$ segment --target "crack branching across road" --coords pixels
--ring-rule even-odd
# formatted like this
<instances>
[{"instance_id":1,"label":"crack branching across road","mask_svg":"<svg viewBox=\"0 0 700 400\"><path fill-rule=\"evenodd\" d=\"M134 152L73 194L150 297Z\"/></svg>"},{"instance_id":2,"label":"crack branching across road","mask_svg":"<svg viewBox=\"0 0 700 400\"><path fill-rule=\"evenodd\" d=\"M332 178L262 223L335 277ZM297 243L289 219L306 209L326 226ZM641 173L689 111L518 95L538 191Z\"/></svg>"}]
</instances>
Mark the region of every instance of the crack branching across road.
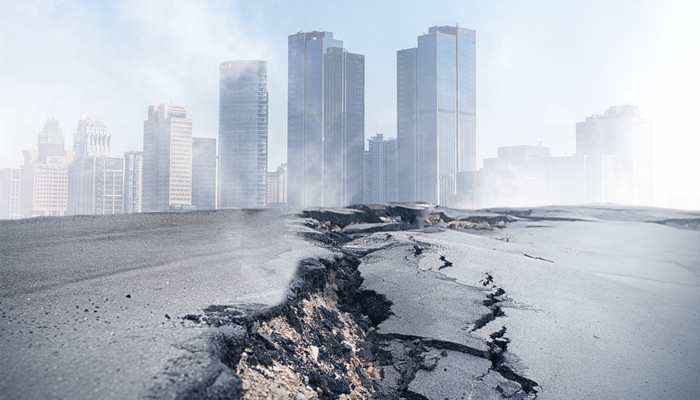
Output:
<instances>
[{"instance_id":1,"label":"crack branching across road","mask_svg":"<svg viewBox=\"0 0 700 400\"><path fill-rule=\"evenodd\" d=\"M393 242L371 247L352 246L353 241L369 236L354 230L351 236L338 231L353 218L362 218L361 213L349 212L339 216L317 211L311 214L315 221L309 225L323 230L308 234L309 240L314 240L334 251L334 258L304 260L291 284L286 301L269 309L247 311L239 307L212 306L201 314L180 316L184 324L207 324L213 328L202 344L190 346L195 362L173 361L165 376L188 374L192 378L179 384L167 380L152 389L153 397L200 398L388 399L471 398L535 398L539 389L537 383L523 376L512 362L518 358L509 354L505 324L490 333L496 319L505 316L500 304L506 297L505 291L495 285L493 275L486 274L481 287L468 287L445 278L439 271L455 265L443 255L438 258L442 264L437 271L417 271L442 277L439 282L472 291L473 296L483 296L482 304L487 311L474 320L469 328L451 327L470 339L466 343L435 336L395 332L385 327L385 321L398 318L392 309L394 299L367 287L358 267L374 255L400 245ZM416 259L425 256L429 249L425 243L410 242L404 245L407 256ZM415 227L417 218L431 218L411 208L394 212ZM388 221L392 212L367 217L369 221ZM457 383L446 389L435 386L436 382L443 385L451 379ZM384 241L394 240L388 233ZM470 304L456 304L461 308Z\"/></svg>"}]
</instances>

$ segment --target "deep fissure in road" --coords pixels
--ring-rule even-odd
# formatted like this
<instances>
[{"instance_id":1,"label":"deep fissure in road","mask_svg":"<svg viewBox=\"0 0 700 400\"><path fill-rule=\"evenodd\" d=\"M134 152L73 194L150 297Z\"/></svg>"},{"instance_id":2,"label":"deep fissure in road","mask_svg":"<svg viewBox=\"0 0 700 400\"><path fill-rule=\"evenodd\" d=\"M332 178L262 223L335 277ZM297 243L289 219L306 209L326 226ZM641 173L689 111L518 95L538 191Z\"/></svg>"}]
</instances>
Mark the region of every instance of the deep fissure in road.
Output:
<instances>
[{"instance_id":1,"label":"deep fissure in road","mask_svg":"<svg viewBox=\"0 0 700 400\"><path fill-rule=\"evenodd\" d=\"M176 398L252 398L281 396L289 392L297 392L297 399L326 398L425 399L425 395L412 391L410 387L419 371L433 371L450 350L490 361L491 366L483 378L489 374L493 389L503 398L537 398L538 384L518 374L505 356L509 341L505 326L489 335L487 351L452 342L426 337L395 334L382 334L376 331L377 326L391 316L391 301L382 294L362 289L363 279L357 269L363 258L374 251L358 251L338 250L353 239L332 228L337 221L327 224L324 214L313 215L323 231L307 233L307 237L335 250L338 256L330 260L305 259L301 262L296 276L290 285L286 302L268 309L251 311L239 307L211 306L198 315L181 316L183 322L208 325L215 328L207 340L207 351L214 361L190 382L174 392ZM505 315L500 305L505 297L505 291L495 285L493 276L487 273L483 284L486 294L483 303L490 311L474 323L467 334L484 328L496 319ZM420 256L426 249L413 245L414 257ZM443 256L441 269L454 265ZM159 397L155 387L153 397Z\"/></svg>"}]
</instances>

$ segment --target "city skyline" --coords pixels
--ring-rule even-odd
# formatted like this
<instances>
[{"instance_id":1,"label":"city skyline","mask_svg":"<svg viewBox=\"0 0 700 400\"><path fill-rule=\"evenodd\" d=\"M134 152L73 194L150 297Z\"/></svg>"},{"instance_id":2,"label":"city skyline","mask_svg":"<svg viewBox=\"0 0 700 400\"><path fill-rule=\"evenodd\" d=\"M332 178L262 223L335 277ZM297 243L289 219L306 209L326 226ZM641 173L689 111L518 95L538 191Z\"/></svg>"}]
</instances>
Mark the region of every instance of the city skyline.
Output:
<instances>
[{"instance_id":1,"label":"city skyline","mask_svg":"<svg viewBox=\"0 0 700 400\"><path fill-rule=\"evenodd\" d=\"M160 4L64 2L51 4L3 2L0 24L2 54L0 84L3 93L13 93L0 100L0 167L17 167L22 163L21 150L33 147L43 119L52 115L71 130L65 131L69 146L74 122L82 112L105 120L112 130L114 154L140 149L140 128L143 107L167 101L189 105L197 137L216 137L217 65L225 59L269 59L270 143L286 143L286 36L296 31L330 30L349 44L348 50L367 55L367 110L365 139L380 131L393 138L396 130L395 80L395 51L415 45L415 36L435 25L458 25L479 31L477 93L478 112L477 167L500 146L544 143L555 154L572 154L575 150L575 122L611 105L636 104L655 125L657 199L659 205L691 207L700 200L700 163L691 152L698 147L698 121L692 117L698 108L698 4L690 2L619 2L612 4L593 2L582 5L565 5L549 2L535 4L442 2L430 7L416 7L423 3L410 3L403 7L384 4L333 4L333 12L320 12L310 2L296 7L268 2L252 4L174 3L169 17L155 22L147 17L160 8ZM285 146L270 145L268 171L286 160ZM88 24L92 34L86 37L75 27L78 20ZM359 31L352 22L361 16L367 28ZM41 33L31 30L31 26L45 26Z\"/></svg>"}]
</instances>

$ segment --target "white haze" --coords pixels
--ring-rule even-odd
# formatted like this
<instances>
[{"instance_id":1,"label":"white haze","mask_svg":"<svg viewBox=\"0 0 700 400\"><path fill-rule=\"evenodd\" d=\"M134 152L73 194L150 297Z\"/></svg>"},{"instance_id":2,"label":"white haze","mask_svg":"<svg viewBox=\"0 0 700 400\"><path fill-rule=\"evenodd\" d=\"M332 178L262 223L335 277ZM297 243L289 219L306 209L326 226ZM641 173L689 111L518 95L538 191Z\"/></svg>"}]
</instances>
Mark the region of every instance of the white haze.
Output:
<instances>
[{"instance_id":1,"label":"white haze","mask_svg":"<svg viewBox=\"0 0 700 400\"><path fill-rule=\"evenodd\" d=\"M148 105L166 102L188 104L195 137L218 137L218 64L231 59L262 59L268 61L270 170L286 160L286 108L287 36L298 31L329 30L350 51L366 55L366 138L378 132L396 136L396 50L415 46L416 37L434 25L459 24L477 31L477 158L494 157L498 146L544 143L556 156L575 152L575 123L615 105L634 104L655 124L656 205L700 209L700 122L700 5L695 1L593 1L574 4L559 1L501 2L440 1L432 2L296 2L270 1L246 2L192 1L0 1L0 168L20 166L23 149L35 148L36 137L46 118L53 115L58 119L70 150L80 113L104 119L112 135L112 155L142 148L143 123Z\"/></svg>"}]
</instances>

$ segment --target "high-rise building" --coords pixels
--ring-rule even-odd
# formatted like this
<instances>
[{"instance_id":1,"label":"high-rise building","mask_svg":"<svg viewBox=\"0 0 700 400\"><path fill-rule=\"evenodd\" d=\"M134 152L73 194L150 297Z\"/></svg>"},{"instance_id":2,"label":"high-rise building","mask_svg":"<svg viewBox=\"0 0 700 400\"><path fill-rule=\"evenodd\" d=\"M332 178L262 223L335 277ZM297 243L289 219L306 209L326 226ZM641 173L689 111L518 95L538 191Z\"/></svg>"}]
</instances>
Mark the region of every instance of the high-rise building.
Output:
<instances>
[{"instance_id":1,"label":"high-rise building","mask_svg":"<svg viewBox=\"0 0 700 400\"><path fill-rule=\"evenodd\" d=\"M124 159L120 157L110 157L111 136L104 121L88 117L79 119L74 139L75 161L69 166L68 175L68 194L67 215L107 215L123 213L124 179Z\"/></svg>"},{"instance_id":2,"label":"high-rise building","mask_svg":"<svg viewBox=\"0 0 700 400\"><path fill-rule=\"evenodd\" d=\"M187 106L170 104L150 105L148 111L148 118L144 123L143 178L143 192L142 203L143 211L165 211L186 208L191 206L192 194L192 121L188 116Z\"/></svg>"},{"instance_id":3,"label":"high-rise building","mask_svg":"<svg viewBox=\"0 0 700 400\"><path fill-rule=\"evenodd\" d=\"M361 202L363 189L364 111L364 56L343 50L343 41L334 39L331 32L300 32L288 37L288 171L289 175L288 196L289 207L296 208L315 206L341 206Z\"/></svg>"},{"instance_id":4,"label":"high-rise building","mask_svg":"<svg viewBox=\"0 0 700 400\"><path fill-rule=\"evenodd\" d=\"M90 156L90 157L78 158L69 166L68 181L68 200L67 215L103 215L122 214L124 207L124 157Z\"/></svg>"},{"instance_id":5,"label":"high-rise building","mask_svg":"<svg viewBox=\"0 0 700 400\"><path fill-rule=\"evenodd\" d=\"M104 121L97 119L93 119L89 117L79 119L74 139L74 144L73 148L76 158L82 158L96 156L110 156L111 136Z\"/></svg>"},{"instance_id":6,"label":"high-rise building","mask_svg":"<svg viewBox=\"0 0 700 400\"><path fill-rule=\"evenodd\" d=\"M365 186L364 203L376 204L394 202L398 201L398 174L397 151L397 144L395 138L384 138L383 134L377 134L369 140L369 150L364 153L365 165L364 169L365 175Z\"/></svg>"},{"instance_id":7,"label":"high-rise building","mask_svg":"<svg viewBox=\"0 0 700 400\"><path fill-rule=\"evenodd\" d=\"M219 168L218 173L219 199L218 208L243 207L264 207L266 194L267 151L268 141L268 112L267 67L265 61L240 60L221 63L220 68L219 105Z\"/></svg>"},{"instance_id":8,"label":"high-rise building","mask_svg":"<svg viewBox=\"0 0 700 400\"><path fill-rule=\"evenodd\" d=\"M21 187L20 170L19 168L5 168L0 170L0 219L17 219L21 217L20 208L20 191Z\"/></svg>"},{"instance_id":9,"label":"high-rise building","mask_svg":"<svg viewBox=\"0 0 700 400\"><path fill-rule=\"evenodd\" d=\"M597 200L604 202L612 202L639 205L653 205L653 125L651 121L643 118L637 106L632 105L612 106L603 114L587 117L585 121L576 123L576 152L581 155L604 156L600 164L601 171L608 171L605 180L600 179Z\"/></svg>"},{"instance_id":10,"label":"high-rise building","mask_svg":"<svg viewBox=\"0 0 700 400\"><path fill-rule=\"evenodd\" d=\"M267 173L267 206L272 207L285 208L287 204L287 164L283 163L274 171Z\"/></svg>"},{"instance_id":11,"label":"high-rise building","mask_svg":"<svg viewBox=\"0 0 700 400\"><path fill-rule=\"evenodd\" d=\"M28 218L38 216L64 216L67 210L68 174L68 166L73 160L74 152L64 150L64 137L57 121L52 118L48 118L38 138L37 149L23 151L25 161L21 168L20 199L20 207L22 218Z\"/></svg>"},{"instance_id":12,"label":"high-rise building","mask_svg":"<svg viewBox=\"0 0 700 400\"><path fill-rule=\"evenodd\" d=\"M124 153L124 208L123 213L138 213L142 212L142 187L143 165L143 152L139 151L130 151Z\"/></svg>"},{"instance_id":13,"label":"high-rise building","mask_svg":"<svg viewBox=\"0 0 700 400\"><path fill-rule=\"evenodd\" d=\"M399 201L424 201L447 206L458 192L471 189L458 187L459 172L474 171L476 167L476 80L475 31L457 26L437 26L429 28L429 32L418 37L418 47L397 51L397 132L399 167Z\"/></svg>"},{"instance_id":14,"label":"high-rise building","mask_svg":"<svg viewBox=\"0 0 700 400\"><path fill-rule=\"evenodd\" d=\"M199 210L216 209L216 139L212 138L193 138L192 159L192 206Z\"/></svg>"}]
</instances>

